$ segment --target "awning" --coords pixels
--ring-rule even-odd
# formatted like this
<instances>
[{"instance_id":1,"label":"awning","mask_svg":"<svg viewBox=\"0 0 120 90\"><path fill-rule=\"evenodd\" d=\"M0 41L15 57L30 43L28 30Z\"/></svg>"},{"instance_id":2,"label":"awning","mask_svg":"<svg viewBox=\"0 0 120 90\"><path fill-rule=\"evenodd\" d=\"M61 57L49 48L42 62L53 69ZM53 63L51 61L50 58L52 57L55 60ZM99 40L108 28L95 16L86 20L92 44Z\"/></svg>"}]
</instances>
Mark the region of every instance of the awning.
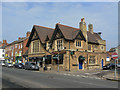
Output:
<instances>
[{"instance_id":1,"label":"awning","mask_svg":"<svg viewBox=\"0 0 120 90\"><path fill-rule=\"evenodd\" d=\"M79 56L78 60L80 61L78 62L83 61L85 60L85 57L83 56Z\"/></svg>"}]
</instances>

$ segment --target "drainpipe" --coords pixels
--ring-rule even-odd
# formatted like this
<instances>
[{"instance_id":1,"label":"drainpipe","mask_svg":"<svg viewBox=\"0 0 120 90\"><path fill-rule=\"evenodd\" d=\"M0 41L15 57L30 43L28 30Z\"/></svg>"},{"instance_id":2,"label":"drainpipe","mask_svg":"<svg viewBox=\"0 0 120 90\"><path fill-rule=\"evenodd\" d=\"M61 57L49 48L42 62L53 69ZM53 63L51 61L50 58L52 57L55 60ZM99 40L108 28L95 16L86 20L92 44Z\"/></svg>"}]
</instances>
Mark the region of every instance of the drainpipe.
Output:
<instances>
[{"instance_id":1,"label":"drainpipe","mask_svg":"<svg viewBox=\"0 0 120 90\"><path fill-rule=\"evenodd\" d=\"M69 42L69 73L70 71L70 40Z\"/></svg>"}]
</instances>

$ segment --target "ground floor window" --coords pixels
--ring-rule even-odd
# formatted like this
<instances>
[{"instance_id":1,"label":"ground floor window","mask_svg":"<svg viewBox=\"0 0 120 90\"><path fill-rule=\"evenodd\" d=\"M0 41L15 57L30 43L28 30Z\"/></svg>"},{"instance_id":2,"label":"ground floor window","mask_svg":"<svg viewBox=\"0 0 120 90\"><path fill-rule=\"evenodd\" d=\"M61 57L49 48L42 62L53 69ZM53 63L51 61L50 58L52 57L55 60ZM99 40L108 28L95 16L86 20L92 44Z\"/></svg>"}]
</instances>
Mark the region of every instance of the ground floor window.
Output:
<instances>
[{"instance_id":1,"label":"ground floor window","mask_svg":"<svg viewBox=\"0 0 120 90\"><path fill-rule=\"evenodd\" d=\"M59 58L58 60L58 55L54 55L53 58L54 63L56 64L60 63L58 64L63 64L63 54L61 54L60 53Z\"/></svg>"},{"instance_id":2,"label":"ground floor window","mask_svg":"<svg viewBox=\"0 0 120 90\"><path fill-rule=\"evenodd\" d=\"M45 64L51 64L51 55L47 55L45 60Z\"/></svg>"},{"instance_id":3,"label":"ground floor window","mask_svg":"<svg viewBox=\"0 0 120 90\"><path fill-rule=\"evenodd\" d=\"M90 56L89 60L89 64L95 64L96 60L95 61L95 56Z\"/></svg>"}]
</instances>

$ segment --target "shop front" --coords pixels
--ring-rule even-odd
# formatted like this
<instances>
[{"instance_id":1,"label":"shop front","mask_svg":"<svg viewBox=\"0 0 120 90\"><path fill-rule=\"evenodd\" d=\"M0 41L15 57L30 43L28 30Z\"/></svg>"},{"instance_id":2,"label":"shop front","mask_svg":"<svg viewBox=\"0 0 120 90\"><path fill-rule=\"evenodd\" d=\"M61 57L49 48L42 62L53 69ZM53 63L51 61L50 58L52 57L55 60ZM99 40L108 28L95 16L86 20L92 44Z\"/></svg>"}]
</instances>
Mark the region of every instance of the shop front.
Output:
<instances>
[{"instance_id":1,"label":"shop front","mask_svg":"<svg viewBox=\"0 0 120 90\"><path fill-rule=\"evenodd\" d=\"M43 67L43 57L29 57L29 62L35 62L36 65L37 63L37 66L42 67Z\"/></svg>"}]
</instances>

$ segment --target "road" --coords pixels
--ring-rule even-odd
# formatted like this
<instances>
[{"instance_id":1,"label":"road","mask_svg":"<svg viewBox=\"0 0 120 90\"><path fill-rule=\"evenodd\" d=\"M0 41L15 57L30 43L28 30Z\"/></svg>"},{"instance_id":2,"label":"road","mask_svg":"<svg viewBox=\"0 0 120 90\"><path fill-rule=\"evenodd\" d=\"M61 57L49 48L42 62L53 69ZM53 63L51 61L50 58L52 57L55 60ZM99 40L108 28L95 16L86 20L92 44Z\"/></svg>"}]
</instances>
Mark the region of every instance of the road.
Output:
<instances>
[{"instance_id":1,"label":"road","mask_svg":"<svg viewBox=\"0 0 120 90\"><path fill-rule=\"evenodd\" d=\"M2 69L2 88L118 88L118 82L112 81L102 80L87 78L77 77L71 76L67 76L60 74L50 73L35 71L33 71L21 69L10 68L4 67Z\"/></svg>"}]
</instances>

